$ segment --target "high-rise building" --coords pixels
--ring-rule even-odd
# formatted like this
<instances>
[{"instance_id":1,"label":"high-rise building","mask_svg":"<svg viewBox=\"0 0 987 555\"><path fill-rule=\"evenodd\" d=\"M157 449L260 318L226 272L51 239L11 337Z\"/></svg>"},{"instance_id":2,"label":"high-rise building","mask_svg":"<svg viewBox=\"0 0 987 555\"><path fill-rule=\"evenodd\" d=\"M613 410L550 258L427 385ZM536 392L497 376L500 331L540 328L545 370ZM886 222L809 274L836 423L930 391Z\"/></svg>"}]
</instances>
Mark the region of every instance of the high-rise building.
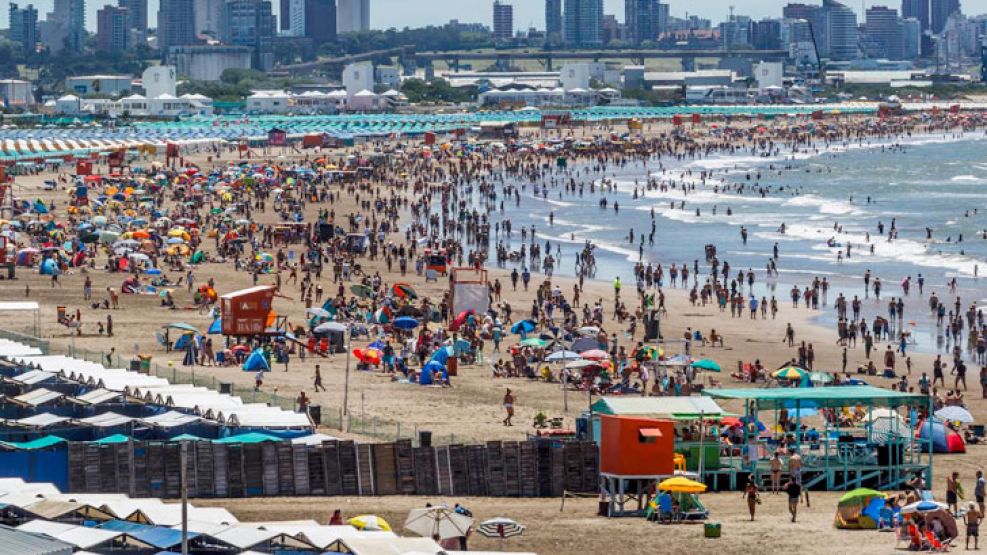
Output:
<instances>
[{"instance_id":1,"label":"high-rise building","mask_svg":"<svg viewBox=\"0 0 987 555\"><path fill-rule=\"evenodd\" d=\"M81 54L85 46L87 34L85 27L85 0L55 0L53 10L47 15L47 19L42 29L42 39L52 52L65 51L75 54Z\"/></svg>"},{"instance_id":2,"label":"high-rise building","mask_svg":"<svg viewBox=\"0 0 987 555\"><path fill-rule=\"evenodd\" d=\"M941 33L946 25L947 21L951 15L960 11L960 4L959 0L931 0L930 8L931 20L930 18L931 31L936 34Z\"/></svg>"},{"instance_id":3,"label":"high-rise building","mask_svg":"<svg viewBox=\"0 0 987 555\"><path fill-rule=\"evenodd\" d=\"M21 46L25 52L34 52L39 39L38 22L38 10L32 5L28 5L21 9L17 4L11 3L9 6L9 37L12 42Z\"/></svg>"},{"instance_id":4,"label":"high-rise building","mask_svg":"<svg viewBox=\"0 0 987 555\"><path fill-rule=\"evenodd\" d=\"M514 32L513 11L513 5L504 3L500 0L494 0L493 7L493 33L494 39L499 41L510 40L513 36Z\"/></svg>"},{"instance_id":5,"label":"high-rise building","mask_svg":"<svg viewBox=\"0 0 987 555\"><path fill-rule=\"evenodd\" d=\"M304 36L313 40L316 45L327 42L334 42L337 37L337 9L335 0L304 0Z\"/></svg>"},{"instance_id":6,"label":"high-rise building","mask_svg":"<svg viewBox=\"0 0 987 555\"><path fill-rule=\"evenodd\" d=\"M100 52L116 52L131 49L130 34L130 17L129 9L107 5L97 11L97 32L96 49Z\"/></svg>"},{"instance_id":7,"label":"high-rise building","mask_svg":"<svg viewBox=\"0 0 987 555\"><path fill-rule=\"evenodd\" d=\"M646 41L656 41L659 33L659 2L655 0L625 0L625 24L628 40L636 44Z\"/></svg>"},{"instance_id":8,"label":"high-rise building","mask_svg":"<svg viewBox=\"0 0 987 555\"><path fill-rule=\"evenodd\" d=\"M129 30L134 31L136 36L142 39L147 36L148 26L148 0L118 0L118 7L127 9L129 20L127 24Z\"/></svg>"},{"instance_id":9,"label":"high-rise building","mask_svg":"<svg viewBox=\"0 0 987 555\"><path fill-rule=\"evenodd\" d=\"M565 0L564 21L564 40L567 45L577 47L599 47L603 45L603 0Z\"/></svg>"},{"instance_id":10,"label":"high-rise building","mask_svg":"<svg viewBox=\"0 0 987 555\"><path fill-rule=\"evenodd\" d=\"M668 3L656 2L657 10L657 25L659 38L668 31L670 16L670 6Z\"/></svg>"},{"instance_id":11,"label":"high-rise building","mask_svg":"<svg viewBox=\"0 0 987 555\"><path fill-rule=\"evenodd\" d=\"M903 19L914 18L920 22L921 30L925 31L930 29L930 4L929 0L902 0L901 15Z\"/></svg>"},{"instance_id":12,"label":"high-rise building","mask_svg":"<svg viewBox=\"0 0 987 555\"><path fill-rule=\"evenodd\" d=\"M874 6L866 10L865 35L865 42L868 46L868 56L876 58L886 58L892 60L904 60L904 45L903 26L898 14L897 10L883 6Z\"/></svg>"},{"instance_id":13,"label":"high-rise building","mask_svg":"<svg viewBox=\"0 0 987 555\"><path fill-rule=\"evenodd\" d=\"M255 69L266 71L272 68L274 63L273 42L277 28L276 18L273 14L271 2L267 0L228 0L225 6L224 30L223 41L228 44L244 46L252 49L252 64Z\"/></svg>"},{"instance_id":14,"label":"high-rise building","mask_svg":"<svg viewBox=\"0 0 987 555\"><path fill-rule=\"evenodd\" d=\"M731 15L727 21L721 22L719 26L721 45L724 49L741 48L750 48L750 39L751 19L747 16Z\"/></svg>"},{"instance_id":15,"label":"high-rise building","mask_svg":"<svg viewBox=\"0 0 987 555\"><path fill-rule=\"evenodd\" d=\"M164 59L170 47L196 44L195 23L195 4L197 0L160 0L158 15L157 32L157 44Z\"/></svg>"},{"instance_id":16,"label":"high-rise building","mask_svg":"<svg viewBox=\"0 0 987 555\"><path fill-rule=\"evenodd\" d=\"M209 35L217 39L222 36L222 29L225 11L225 0L195 0L194 13L194 23L195 35L200 35L204 34Z\"/></svg>"},{"instance_id":17,"label":"high-rise building","mask_svg":"<svg viewBox=\"0 0 987 555\"><path fill-rule=\"evenodd\" d=\"M835 0L823 0L822 6L810 12L807 19L811 25L813 35L820 57L840 61L851 60L857 58L858 48L858 31L856 14L851 8Z\"/></svg>"},{"instance_id":18,"label":"high-rise building","mask_svg":"<svg viewBox=\"0 0 987 555\"><path fill-rule=\"evenodd\" d=\"M788 19L800 19L808 21L819 8L819 6L797 3L790 3L783 7L783 18Z\"/></svg>"},{"instance_id":19,"label":"high-rise building","mask_svg":"<svg viewBox=\"0 0 987 555\"><path fill-rule=\"evenodd\" d=\"M762 20L751 22L750 31L750 43L755 49L768 50L774 50L782 48L781 37L782 21L775 19L762 19Z\"/></svg>"},{"instance_id":20,"label":"high-rise building","mask_svg":"<svg viewBox=\"0 0 987 555\"><path fill-rule=\"evenodd\" d=\"M546 45L556 46L562 43L563 35L563 21L562 0L545 0L546 39Z\"/></svg>"},{"instance_id":21,"label":"high-rise building","mask_svg":"<svg viewBox=\"0 0 987 555\"><path fill-rule=\"evenodd\" d=\"M912 60L921 56L922 30L922 23L916 18L907 18L902 20L903 50L903 57L907 60Z\"/></svg>"},{"instance_id":22,"label":"high-rise building","mask_svg":"<svg viewBox=\"0 0 987 555\"><path fill-rule=\"evenodd\" d=\"M370 0L337 0L337 33L350 33L370 30Z\"/></svg>"},{"instance_id":23,"label":"high-rise building","mask_svg":"<svg viewBox=\"0 0 987 555\"><path fill-rule=\"evenodd\" d=\"M292 9L292 4L297 4L299 0L280 0L279 25L278 30L285 34L291 34L292 26L292 21L291 19L297 10Z\"/></svg>"}]
</instances>

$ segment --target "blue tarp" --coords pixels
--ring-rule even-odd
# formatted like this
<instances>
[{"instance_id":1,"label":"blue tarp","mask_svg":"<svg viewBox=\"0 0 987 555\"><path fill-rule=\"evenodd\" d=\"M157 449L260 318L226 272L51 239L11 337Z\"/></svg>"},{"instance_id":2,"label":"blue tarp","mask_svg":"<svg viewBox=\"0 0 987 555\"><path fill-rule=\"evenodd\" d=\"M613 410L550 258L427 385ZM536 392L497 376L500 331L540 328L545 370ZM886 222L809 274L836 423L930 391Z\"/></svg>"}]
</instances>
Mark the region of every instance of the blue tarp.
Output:
<instances>
[{"instance_id":1,"label":"blue tarp","mask_svg":"<svg viewBox=\"0 0 987 555\"><path fill-rule=\"evenodd\" d=\"M182 539L182 533L180 529L174 529L166 527L146 525L122 520L112 520L101 524L99 528L106 530L125 533L158 549L169 549L181 545ZM190 531L188 534L189 540L196 537L200 534Z\"/></svg>"}]
</instances>

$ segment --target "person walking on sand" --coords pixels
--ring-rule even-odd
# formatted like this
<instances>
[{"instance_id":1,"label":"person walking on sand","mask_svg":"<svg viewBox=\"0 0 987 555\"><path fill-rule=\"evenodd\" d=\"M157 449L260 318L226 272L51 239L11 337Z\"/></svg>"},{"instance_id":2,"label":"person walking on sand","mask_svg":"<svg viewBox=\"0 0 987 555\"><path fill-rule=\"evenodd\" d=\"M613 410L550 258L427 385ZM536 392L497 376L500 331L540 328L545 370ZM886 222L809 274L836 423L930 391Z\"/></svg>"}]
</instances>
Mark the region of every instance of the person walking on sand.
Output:
<instances>
[{"instance_id":1,"label":"person walking on sand","mask_svg":"<svg viewBox=\"0 0 987 555\"><path fill-rule=\"evenodd\" d=\"M959 481L959 472L953 471L951 475L947 477L946 486L946 503L954 515L958 512L958 506L959 492L961 488Z\"/></svg>"},{"instance_id":2,"label":"person walking on sand","mask_svg":"<svg viewBox=\"0 0 987 555\"><path fill-rule=\"evenodd\" d=\"M776 494L779 492L781 485L780 481L783 464L779 456L777 449L774 453L772 458L769 463L770 467L771 487L772 492Z\"/></svg>"},{"instance_id":3,"label":"person walking on sand","mask_svg":"<svg viewBox=\"0 0 987 555\"><path fill-rule=\"evenodd\" d=\"M743 496L745 497L750 515L750 519L753 523L755 519L756 507L760 502L759 489L757 485L753 474L750 474L744 490Z\"/></svg>"},{"instance_id":4,"label":"person walking on sand","mask_svg":"<svg viewBox=\"0 0 987 555\"><path fill-rule=\"evenodd\" d=\"M514 415L514 404L515 400L510 389L508 388L504 396L503 401L503 406L506 412L506 417L503 421L505 426L512 426L512 419Z\"/></svg>"},{"instance_id":5,"label":"person walking on sand","mask_svg":"<svg viewBox=\"0 0 987 555\"><path fill-rule=\"evenodd\" d=\"M791 515L791 522L796 522L797 516L798 506L801 498L802 486L793 479L791 477L788 482L784 485L784 489L788 497L788 509Z\"/></svg>"},{"instance_id":6,"label":"person walking on sand","mask_svg":"<svg viewBox=\"0 0 987 555\"><path fill-rule=\"evenodd\" d=\"M321 389L325 393L326 389L323 384L322 379L320 365L316 363L315 369L314 384L313 388L316 393Z\"/></svg>"},{"instance_id":7,"label":"person walking on sand","mask_svg":"<svg viewBox=\"0 0 987 555\"><path fill-rule=\"evenodd\" d=\"M963 517L966 527L966 542L965 546L966 550L970 550L970 539L973 538L974 544L974 550L978 550L979 525L983 518L982 514L974 503L970 501L966 512Z\"/></svg>"},{"instance_id":8,"label":"person walking on sand","mask_svg":"<svg viewBox=\"0 0 987 555\"><path fill-rule=\"evenodd\" d=\"M984 476L982 470L976 470L976 480L974 490L974 495L982 518L985 514L985 493L987 493L987 480Z\"/></svg>"}]
</instances>

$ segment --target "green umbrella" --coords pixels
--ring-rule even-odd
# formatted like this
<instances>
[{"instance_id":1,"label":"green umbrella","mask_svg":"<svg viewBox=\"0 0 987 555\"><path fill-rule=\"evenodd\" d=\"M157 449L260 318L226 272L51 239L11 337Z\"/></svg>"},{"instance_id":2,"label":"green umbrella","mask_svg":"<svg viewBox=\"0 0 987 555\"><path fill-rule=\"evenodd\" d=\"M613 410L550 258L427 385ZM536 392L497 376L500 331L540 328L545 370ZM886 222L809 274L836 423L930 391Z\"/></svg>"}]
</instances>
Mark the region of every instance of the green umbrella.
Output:
<instances>
[{"instance_id":1,"label":"green umbrella","mask_svg":"<svg viewBox=\"0 0 987 555\"><path fill-rule=\"evenodd\" d=\"M547 341L537 338L528 338L521 341L520 344L521 346L541 348L545 347L549 344Z\"/></svg>"},{"instance_id":2,"label":"green umbrella","mask_svg":"<svg viewBox=\"0 0 987 555\"><path fill-rule=\"evenodd\" d=\"M365 285L359 284L355 284L351 286L351 292L360 297L367 298L371 298L374 294L373 289Z\"/></svg>"},{"instance_id":3,"label":"green umbrella","mask_svg":"<svg viewBox=\"0 0 987 555\"><path fill-rule=\"evenodd\" d=\"M694 362L690 365L694 368L715 372L720 372L721 368L718 363L710 359L701 359Z\"/></svg>"},{"instance_id":4,"label":"green umbrella","mask_svg":"<svg viewBox=\"0 0 987 555\"><path fill-rule=\"evenodd\" d=\"M884 493L874 490L866 488L858 488L848 492L841 497L838 502L841 505L866 502L875 497L886 497Z\"/></svg>"},{"instance_id":5,"label":"green umbrella","mask_svg":"<svg viewBox=\"0 0 987 555\"><path fill-rule=\"evenodd\" d=\"M771 374L774 379L800 380L807 376L808 372L801 368L794 366L790 366L779 369Z\"/></svg>"}]
</instances>

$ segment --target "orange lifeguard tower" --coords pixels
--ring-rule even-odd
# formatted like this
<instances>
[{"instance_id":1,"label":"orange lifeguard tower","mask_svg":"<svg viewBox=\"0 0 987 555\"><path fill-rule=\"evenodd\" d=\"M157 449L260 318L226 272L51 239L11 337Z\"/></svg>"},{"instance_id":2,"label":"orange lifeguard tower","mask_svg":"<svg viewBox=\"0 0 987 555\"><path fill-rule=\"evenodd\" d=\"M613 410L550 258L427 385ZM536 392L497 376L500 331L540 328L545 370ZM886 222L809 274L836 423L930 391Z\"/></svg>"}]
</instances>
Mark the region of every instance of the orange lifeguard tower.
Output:
<instances>
[{"instance_id":1,"label":"orange lifeguard tower","mask_svg":"<svg viewBox=\"0 0 987 555\"><path fill-rule=\"evenodd\" d=\"M608 517L645 515L650 493L657 482L674 474L674 421L650 418L607 415L601 414L599 418L600 432L600 474L601 490L607 497L609 502Z\"/></svg>"}]
</instances>

